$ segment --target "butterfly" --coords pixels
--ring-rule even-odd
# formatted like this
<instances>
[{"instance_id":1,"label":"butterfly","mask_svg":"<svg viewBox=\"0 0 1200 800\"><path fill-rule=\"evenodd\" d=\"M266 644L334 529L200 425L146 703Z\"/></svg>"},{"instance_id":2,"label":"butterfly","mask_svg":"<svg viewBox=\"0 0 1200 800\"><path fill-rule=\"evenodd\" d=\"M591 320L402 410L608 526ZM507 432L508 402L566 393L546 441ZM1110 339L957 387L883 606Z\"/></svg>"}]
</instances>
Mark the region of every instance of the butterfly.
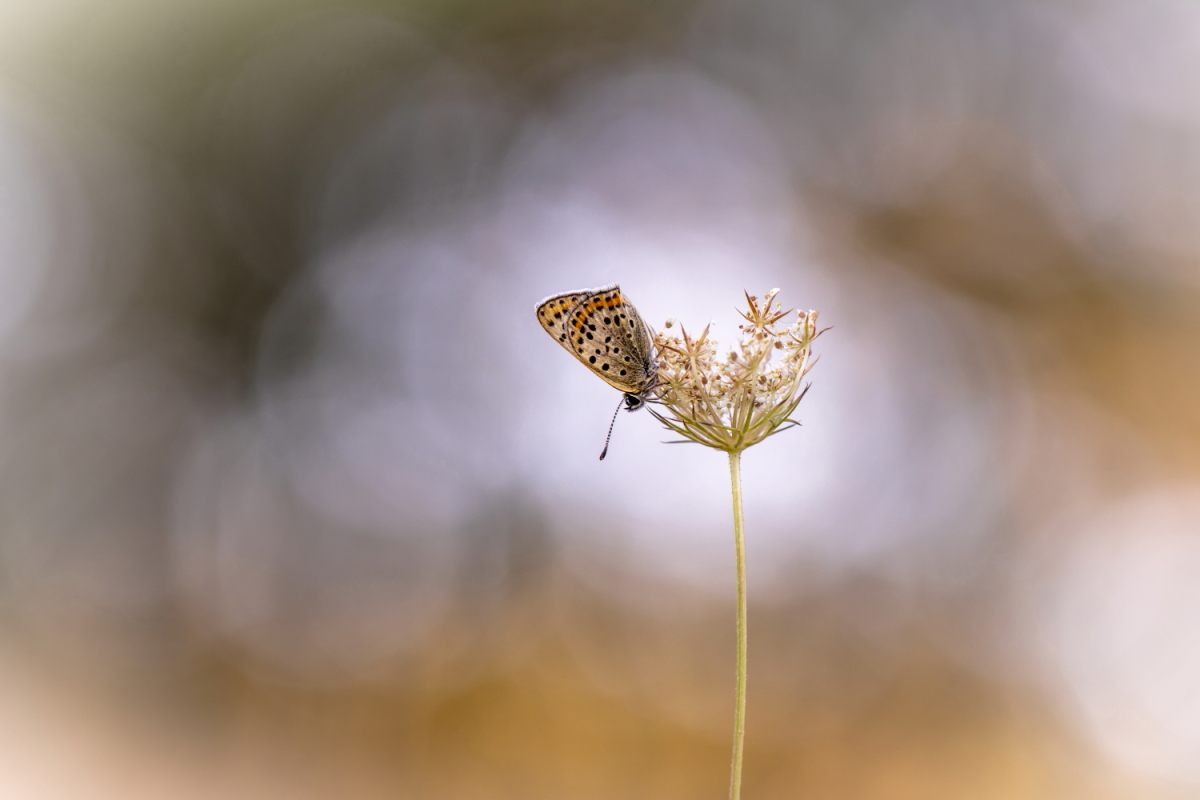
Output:
<instances>
[{"instance_id":1,"label":"butterfly","mask_svg":"<svg viewBox=\"0 0 1200 800\"><path fill-rule=\"evenodd\" d=\"M650 330L616 283L600 288L567 292L547 297L537 304L536 313L539 323L554 339L603 380L624 393L623 404L626 411L636 411L647 402L657 384L656 362ZM600 457L602 461L607 451L608 440Z\"/></svg>"}]
</instances>

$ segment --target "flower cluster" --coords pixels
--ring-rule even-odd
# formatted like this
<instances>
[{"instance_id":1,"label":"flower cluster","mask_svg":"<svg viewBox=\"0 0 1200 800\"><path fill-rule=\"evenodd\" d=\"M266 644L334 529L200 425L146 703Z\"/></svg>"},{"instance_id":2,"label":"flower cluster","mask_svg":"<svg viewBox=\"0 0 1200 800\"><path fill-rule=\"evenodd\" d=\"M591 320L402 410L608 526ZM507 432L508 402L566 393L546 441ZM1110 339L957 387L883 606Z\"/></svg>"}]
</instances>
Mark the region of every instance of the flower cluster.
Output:
<instances>
[{"instance_id":1,"label":"flower cluster","mask_svg":"<svg viewBox=\"0 0 1200 800\"><path fill-rule=\"evenodd\" d=\"M740 312L746 323L739 326L741 338L723 359L717 356L717 343L709 337L709 325L695 338L681 328L680 337L659 332L653 340L658 354L656 397L658 402L650 406L652 413L667 427L691 441L735 454L797 423L791 417L808 387L801 388L801 382L813 364L811 342L818 336L816 311L798 311L791 326L781 320L790 315L774 299L779 290L775 288L760 299L747 293L748 310Z\"/></svg>"}]
</instances>

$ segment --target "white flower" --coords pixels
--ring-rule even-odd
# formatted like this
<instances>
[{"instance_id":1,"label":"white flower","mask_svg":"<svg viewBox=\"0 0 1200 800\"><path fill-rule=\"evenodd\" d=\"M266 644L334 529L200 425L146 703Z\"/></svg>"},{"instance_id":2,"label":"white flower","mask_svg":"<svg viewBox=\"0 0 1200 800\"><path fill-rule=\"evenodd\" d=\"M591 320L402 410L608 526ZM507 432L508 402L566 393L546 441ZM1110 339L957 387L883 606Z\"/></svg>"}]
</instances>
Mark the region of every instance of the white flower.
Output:
<instances>
[{"instance_id":1,"label":"white flower","mask_svg":"<svg viewBox=\"0 0 1200 800\"><path fill-rule=\"evenodd\" d=\"M656 400L650 410L663 424L688 440L735 454L797 423L791 417L808 387L801 388L802 379L813 365L811 342L818 336L816 311L798 311L792 325L780 328L781 322L789 313L773 300L780 290L774 288L761 300L747 293L748 310L740 312L746 323L739 326L741 338L723 359L717 358L717 343L709 338L710 324L694 339L680 325L680 337L657 333L654 342L658 354Z\"/></svg>"}]
</instances>

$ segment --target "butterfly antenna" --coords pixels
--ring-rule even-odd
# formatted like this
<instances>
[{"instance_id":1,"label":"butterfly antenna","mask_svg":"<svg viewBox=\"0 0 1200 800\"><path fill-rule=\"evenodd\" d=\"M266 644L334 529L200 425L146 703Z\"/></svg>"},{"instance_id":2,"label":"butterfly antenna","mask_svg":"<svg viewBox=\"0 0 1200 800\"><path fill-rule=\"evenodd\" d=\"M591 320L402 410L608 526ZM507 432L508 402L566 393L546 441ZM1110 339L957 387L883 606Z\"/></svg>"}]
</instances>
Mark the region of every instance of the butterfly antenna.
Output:
<instances>
[{"instance_id":1,"label":"butterfly antenna","mask_svg":"<svg viewBox=\"0 0 1200 800\"><path fill-rule=\"evenodd\" d=\"M614 414L608 430L604 447L600 455L599 460L604 460L608 450L612 432L615 425L615 421L624 403L624 399L623 397Z\"/></svg>"}]
</instances>

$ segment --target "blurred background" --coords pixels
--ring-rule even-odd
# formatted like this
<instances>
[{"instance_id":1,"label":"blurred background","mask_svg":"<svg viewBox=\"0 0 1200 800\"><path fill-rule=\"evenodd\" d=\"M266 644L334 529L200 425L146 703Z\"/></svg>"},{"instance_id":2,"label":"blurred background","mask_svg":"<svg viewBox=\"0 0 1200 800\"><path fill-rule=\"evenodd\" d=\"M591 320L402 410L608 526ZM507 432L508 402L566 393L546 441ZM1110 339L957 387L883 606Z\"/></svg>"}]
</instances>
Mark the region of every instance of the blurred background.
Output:
<instances>
[{"instance_id":1,"label":"blurred background","mask_svg":"<svg viewBox=\"0 0 1200 800\"><path fill-rule=\"evenodd\" d=\"M0 796L17 800L144 798L507 800L697 799L726 796L733 699L733 562L726 462L720 453L674 445L648 414L620 415L608 460L596 461L618 394L577 365L535 323L533 304L550 294L617 281L652 326L673 318L729 341L743 288L819 312L828 326L798 429L753 449L744 458L751 606L746 798L1168 800L1200 795L1200 6L1184 0L607 0L237 0L0 2Z\"/></svg>"}]
</instances>

